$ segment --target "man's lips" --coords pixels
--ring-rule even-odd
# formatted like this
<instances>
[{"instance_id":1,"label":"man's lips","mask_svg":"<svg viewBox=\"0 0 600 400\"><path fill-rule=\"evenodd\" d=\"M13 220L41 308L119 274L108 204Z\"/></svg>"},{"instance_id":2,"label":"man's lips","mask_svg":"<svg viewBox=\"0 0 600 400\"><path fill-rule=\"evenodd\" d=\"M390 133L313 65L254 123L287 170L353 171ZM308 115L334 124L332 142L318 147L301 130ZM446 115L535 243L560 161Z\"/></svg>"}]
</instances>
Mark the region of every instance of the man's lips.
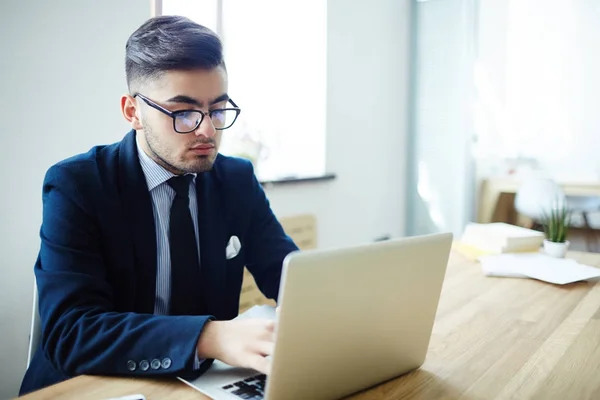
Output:
<instances>
[{"instance_id":1,"label":"man's lips","mask_svg":"<svg viewBox=\"0 0 600 400\"><path fill-rule=\"evenodd\" d=\"M213 144L200 144L193 146L191 149L192 152L198 155L210 155L213 151L215 147Z\"/></svg>"},{"instance_id":2,"label":"man's lips","mask_svg":"<svg viewBox=\"0 0 600 400\"><path fill-rule=\"evenodd\" d=\"M192 150L201 149L210 149L214 148L214 144L199 144L192 147Z\"/></svg>"}]
</instances>

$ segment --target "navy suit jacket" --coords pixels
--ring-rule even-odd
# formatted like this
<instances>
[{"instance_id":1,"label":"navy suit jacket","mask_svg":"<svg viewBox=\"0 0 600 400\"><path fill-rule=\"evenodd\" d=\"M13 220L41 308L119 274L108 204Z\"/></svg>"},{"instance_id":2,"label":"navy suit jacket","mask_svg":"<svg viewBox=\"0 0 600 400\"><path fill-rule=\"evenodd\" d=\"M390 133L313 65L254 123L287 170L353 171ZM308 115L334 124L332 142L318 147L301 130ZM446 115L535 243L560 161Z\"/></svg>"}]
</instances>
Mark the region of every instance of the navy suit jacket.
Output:
<instances>
[{"instance_id":1,"label":"navy suit jacket","mask_svg":"<svg viewBox=\"0 0 600 400\"><path fill-rule=\"evenodd\" d=\"M204 325L209 318L226 320L237 317L244 265L253 275L259 288L268 298L277 299L283 259L297 248L272 213L269 203L248 161L219 155L211 171L199 174L196 180L202 280L198 283L203 299L201 316L154 316L156 274L156 238L151 199L138 158L134 131L130 131L120 143L92 148L89 152L70 158L51 167L46 174L43 186L43 220L40 232L41 246L34 270L37 281L42 332L41 342L23 379L21 394L82 374L138 376L198 376L210 366L211 359L197 372L193 367L196 345ZM171 360L157 369L128 369L128 361ZM239 237L242 246L239 255L226 260L225 249L232 235Z\"/></svg>"}]
</instances>

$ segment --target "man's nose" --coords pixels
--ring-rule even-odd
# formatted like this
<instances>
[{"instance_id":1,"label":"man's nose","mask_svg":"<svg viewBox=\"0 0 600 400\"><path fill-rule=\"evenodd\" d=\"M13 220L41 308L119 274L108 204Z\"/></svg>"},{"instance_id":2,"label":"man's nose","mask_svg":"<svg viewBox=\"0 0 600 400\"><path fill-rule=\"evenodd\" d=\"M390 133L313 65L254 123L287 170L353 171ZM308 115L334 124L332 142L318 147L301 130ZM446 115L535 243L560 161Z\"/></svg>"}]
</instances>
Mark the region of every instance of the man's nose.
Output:
<instances>
[{"instance_id":1,"label":"man's nose","mask_svg":"<svg viewBox=\"0 0 600 400\"><path fill-rule=\"evenodd\" d=\"M201 123L198 127L194 132L196 136L204 136L208 138L212 138L215 135L216 131L211 119L208 115L203 118L203 119Z\"/></svg>"}]
</instances>

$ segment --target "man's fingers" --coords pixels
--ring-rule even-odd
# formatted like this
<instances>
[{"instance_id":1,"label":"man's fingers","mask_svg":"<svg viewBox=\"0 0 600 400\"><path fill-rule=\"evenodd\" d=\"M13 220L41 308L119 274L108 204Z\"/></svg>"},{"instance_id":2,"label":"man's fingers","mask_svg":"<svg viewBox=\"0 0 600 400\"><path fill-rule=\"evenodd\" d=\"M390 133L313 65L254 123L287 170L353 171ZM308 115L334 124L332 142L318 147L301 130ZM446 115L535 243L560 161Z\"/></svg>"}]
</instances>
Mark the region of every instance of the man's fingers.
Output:
<instances>
[{"instance_id":1,"label":"man's fingers","mask_svg":"<svg viewBox=\"0 0 600 400\"><path fill-rule=\"evenodd\" d=\"M276 341L275 340L275 331L273 330L267 329L263 329L259 332L257 332L256 336L255 336L257 340L272 342Z\"/></svg>"},{"instance_id":2,"label":"man's fingers","mask_svg":"<svg viewBox=\"0 0 600 400\"><path fill-rule=\"evenodd\" d=\"M270 371L270 359L274 350L276 321L265 319L246 319L244 320L223 322L226 326L225 334L221 335L223 351L220 360L231 365L251 368L267 375Z\"/></svg>"},{"instance_id":3,"label":"man's fingers","mask_svg":"<svg viewBox=\"0 0 600 400\"><path fill-rule=\"evenodd\" d=\"M265 326L267 330L273 332L275 329L275 321L271 320L267 320Z\"/></svg>"},{"instance_id":4,"label":"man's fingers","mask_svg":"<svg viewBox=\"0 0 600 400\"><path fill-rule=\"evenodd\" d=\"M270 372L271 364L270 360L266 358L259 355L252 355L250 360L249 361L249 367L261 373L268 375Z\"/></svg>"},{"instance_id":5,"label":"man's fingers","mask_svg":"<svg viewBox=\"0 0 600 400\"><path fill-rule=\"evenodd\" d=\"M274 320L264 319L249 319L245 321L244 322L246 327L252 329L265 329L270 331L274 331L276 323Z\"/></svg>"},{"instance_id":6,"label":"man's fingers","mask_svg":"<svg viewBox=\"0 0 600 400\"><path fill-rule=\"evenodd\" d=\"M270 341L257 341L254 346L253 351L263 356L270 356L273 354L274 346L274 342Z\"/></svg>"}]
</instances>

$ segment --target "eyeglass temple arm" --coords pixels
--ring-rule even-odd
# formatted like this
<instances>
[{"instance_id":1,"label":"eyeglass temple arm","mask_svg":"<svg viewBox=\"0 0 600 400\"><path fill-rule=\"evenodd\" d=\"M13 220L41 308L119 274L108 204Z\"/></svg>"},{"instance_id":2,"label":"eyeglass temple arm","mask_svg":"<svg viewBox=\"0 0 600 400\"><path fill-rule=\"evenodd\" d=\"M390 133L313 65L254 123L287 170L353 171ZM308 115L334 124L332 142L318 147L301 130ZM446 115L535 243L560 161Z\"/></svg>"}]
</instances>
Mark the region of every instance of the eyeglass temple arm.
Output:
<instances>
[{"instance_id":1,"label":"eyeglass temple arm","mask_svg":"<svg viewBox=\"0 0 600 400\"><path fill-rule=\"evenodd\" d=\"M138 93L137 93L132 96L134 97L138 96L139 97L147 104L151 107L156 109L164 113L169 116L173 117L173 112L170 111L155 103L149 99L142 95Z\"/></svg>"}]
</instances>

